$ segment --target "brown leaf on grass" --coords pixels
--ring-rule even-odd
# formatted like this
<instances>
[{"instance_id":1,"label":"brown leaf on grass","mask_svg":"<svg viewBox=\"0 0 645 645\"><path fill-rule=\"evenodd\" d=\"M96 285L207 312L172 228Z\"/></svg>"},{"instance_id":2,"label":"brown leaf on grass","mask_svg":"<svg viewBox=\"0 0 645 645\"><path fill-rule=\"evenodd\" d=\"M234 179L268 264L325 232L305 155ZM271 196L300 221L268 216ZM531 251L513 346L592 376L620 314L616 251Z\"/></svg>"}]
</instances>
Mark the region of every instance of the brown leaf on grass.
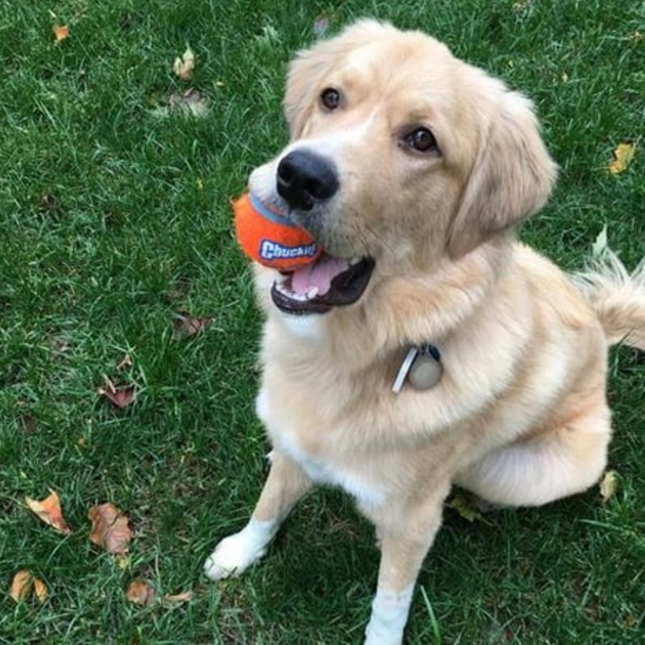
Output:
<instances>
[{"instance_id":1,"label":"brown leaf on grass","mask_svg":"<svg viewBox=\"0 0 645 645\"><path fill-rule=\"evenodd\" d=\"M175 94L171 95L169 105L169 109L177 111L182 111L187 114L197 117L202 117L206 116L209 110L208 105L208 99L196 90L190 87L183 95L179 96Z\"/></svg>"},{"instance_id":2,"label":"brown leaf on grass","mask_svg":"<svg viewBox=\"0 0 645 645\"><path fill-rule=\"evenodd\" d=\"M31 572L27 570L20 570L13 577L10 589L10 597L16 602L24 601L30 594L33 582L33 578Z\"/></svg>"},{"instance_id":3,"label":"brown leaf on grass","mask_svg":"<svg viewBox=\"0 0 645 645\"><path fill-rule=\"evenodd\" d=\"M599 484L600 495L602 504L606 504L610 498L614 496L617 490L617 484L616 471L608 470L604 474Z\"/></svg>"},{"instance_id":4,"label":"brown leaf on grass","mask_svg":"<svg viewBox=\"0 0 645 645\"><path fill-rule=\"evenodd\" d=\"M163 602L169 604L182 604L191 601L194 597L194 591L190 590L179 594L166 594L163 598Z\"/></svg>"},{"instance_id":5,"label":"brown leaf on grass","mask_svg":"<svg viewBox=\"0 0 645 645\"><path fill-rule=\"evenodd\" d=\"M92 523L91 531L89 537L90 541L103 548L110 553L121 555L126 554L132 537L132 532L129 527L128 522L128 517L119 509L111 503L104 503L104 504L92 506L87 514Z\"/></svg>"},{"instance_id":6,"label":"brown leaf on grass","mask_svg":"<svg viewBox=\"0 0 645 645\"><path fill-rule=\"evenodd\" d=\"M608 167L609 172L613 174L617 174L622 172L628 168L634 157L636 149L636 144L626 143L620 143L612 153L613 158Z\"/></svg>"},{"instance_id":7,"label":"brown leaf on grass","mask_svg":"<svg viewBox=\"0 0 645 645\"><path fill-rule=\"evenodd\" d=\"M59 498L56 492L50 490L50 495L42 501L37 501L27 497L26 502L27 507L39 517L42 521L51 526L56 530L64 535L68 535L72 532L65 520L63 516Z\"/></svg>"},{"instance_id":8,"label":"brown leaf on grass","mask_svg":"<svg viewBox=\"0 0 645 645\"><path fill-rule=\"evenodd\" d=\"M65 39L69 36L69 27L66 25L55 24L52 29L54 36L55 42L59 42Z\"/></svg>"},{"instance_id":9,"label":"brown leaf on grass","mask_svg":"<svg viewBox=\"0 0 645 645\"><path fill-rule=\"evenodd\" d=\"M177 312L177 313L173 322L173 331L175 336L181 338L195 336L206 328L212 321L209 317L195 317L184 311Z\"/></svg>"},{"instance_id":10,"label":"brown leaf on grass","mask_svg":"<svg viewBox=\"0 0 645 645\"><path fill-rule=\"evenodd\" d=\"M34 594L40 603L44 603L48 599L49 595L48 589L43 581L37 578L33 578L33 586Z\"/></svg>"},{"instance_id":11,"label":"brown leaf on grass","mask_svg":"<svg viewBox=\"0 0 645 645\"><path fill-rule=\"evenodd\" d=\"M187 46L186 50L182 56L175 58L173 65L173 72L182 80L186 81L191 79L195 67L196 57L190 46Z\"/></svg>"},{"instance_id":12,"label":"brown leaf on grass","mask_svg":"<svg viewBox=\"0 0 645 645\"><path fill-rule=\"evenodd\" d=\"M154 116L166 118L173 114L180 114L201 118L205 117L209 112L209 106L208 99L198 91L192 88L190 88L181 95L176 94L172 94L169 99L168 105L155 108L151 112Z\"/></svg>"},{"instance_id":13,"label":"brown leaf on grass","mask_svg":"<svg viewBox=\"0 0 645 645\"><path fill-rule=\"evenodd\" d=\"M125 408L133 402L135 398L135 386L133 384L117 388L111 379L104 374L104 386L98 389L99 394L106 397L112 404L121 409Z\"/></svg>"},{"instance_id":14,"label":"brown leaf on grass","mask_svg":"<svg viewBox=\"0 0 645 645\"><path fill-rule=\"evenodd\" d=\"M153 603L155 599L155 592L152 586L148 582L140 580L135 580L130 583L125 593L126 599L130 602L143 605L149 605Z\"/></svg>"},{"instance_id":15,"label":"brown leaf on grass","mask_svg":"<svg viewBox=\"0 0 645 645\"><path fill-rule=\"evenodd\" d=\"M20 416L24 432L28 434L32 434L36 432L38 427L37 421L32 415L28 414L24 414Z\"/></svg>"},{"instance_id":16,"label":"brown leaf on grass","mask_svg":"<svg viewBox=\"0 0 645 645\"><path fill-rule=\"evenodd\" d=\"M35 578L29 570L20 570L13 577L10 590L10 597L16 602L20 602L25 600L32 594L32 589L36 598L40 603L44 603L48 598L49 594L46 585L42 580Z\"/></svg>"}]
</instances>

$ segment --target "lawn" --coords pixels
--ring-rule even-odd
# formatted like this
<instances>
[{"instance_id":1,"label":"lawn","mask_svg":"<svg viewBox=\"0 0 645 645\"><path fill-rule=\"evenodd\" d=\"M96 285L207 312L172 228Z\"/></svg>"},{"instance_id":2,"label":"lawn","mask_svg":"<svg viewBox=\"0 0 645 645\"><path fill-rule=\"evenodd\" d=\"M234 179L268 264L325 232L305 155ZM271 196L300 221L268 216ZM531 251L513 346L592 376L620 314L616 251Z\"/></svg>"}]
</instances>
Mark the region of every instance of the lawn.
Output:
<instances>
[{"instance_id":1,"label":"lawn","mask_svg":"<svg viewBox=\"0 0 645 645\"><path fill-rule=\"evenodd\" d=\"M578 266L605 224L610 244L632 268L645 252L645 167L642 141L629 168L615 175L607 168L619 143L636 143L645 130L645 5L637 0L482 0L422 1L139 0L25 2L6 0L0 16L0 643L209 643L360 643L376 578L378 556L370 526L356 514L350 500L333 490L322 490L307 498L286 524L265 561L240 579L212 585L200 570L217 539L242 526L252 507L267 469L264 434L253 413L260 318L254 304L249 270L233 239L229 199L243 191L248 171L275 153L287 139L279 108L286 64L295 50L313 41L321 27L332 33L355 17L375 16L436 34L460 56L491 71L535 99L550 150L562 169L558 187L548 206L522 229L522 237L570 270ZM638 353L621 347L611 353L609 396L616 413L610 467L617 472L617 493L603 505L597 490L539 509L504 511L471 523L447 508L444 526L420 576L408 629L409 643L632 643L645 625L645 363ZM112 502L128 515L134 534L127 558L114 556L89 541L88 508L101 502ZM25 507L25 498L43 499L51 488L59 493L71 534L64 536L44 524ZM33 596L17 604L8 596L12 577L23 568L45 583L50 597L43 603ZM135 385L135 402L120 410L99 393L106 376L120 386ZM133 580L148 581L157 599L145 607L128 601L124 592ZM177 78L171 65L191 45L197 63L190 81ZM193 335L180 330L181 312L203 319ZM180 102L191 87L199 109L195 115ZM168 603L163 595L193 591L189 602ZM54 25L68 25L69 36L55 43Z\"/></svg>"}]
</instances>

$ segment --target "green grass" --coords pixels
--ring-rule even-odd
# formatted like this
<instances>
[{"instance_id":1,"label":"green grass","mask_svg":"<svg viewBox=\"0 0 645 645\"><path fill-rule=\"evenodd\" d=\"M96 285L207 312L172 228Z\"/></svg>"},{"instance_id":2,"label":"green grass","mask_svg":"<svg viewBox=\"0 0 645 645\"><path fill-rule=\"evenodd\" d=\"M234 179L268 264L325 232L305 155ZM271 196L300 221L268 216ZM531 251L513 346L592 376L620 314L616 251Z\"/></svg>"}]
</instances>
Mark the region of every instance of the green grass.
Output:
<instances>
[{"instance_id":1,"label":"green grass","mask_svg":"<svg viewBox=\"0 0 645 645\"><path fill-rule=\"evenodd\" d=\"M330 15L332 31L358 16L376 16L437 34L459 55L492 71L536 100L549 147L562 169L558 188L549 205L523 229L522 236L568 268L576 267L606 222L611 244L632 267L645 251L645 185L642 141L631 168L615 177L605 171L612 149L621 141L636 141L643 133L645 10L637 0L504 0L296 2L292 0L50 2L8 1L0 16L0 643L360 643L378 566L371 530L341 494L324 490L308 498L288 522L264 563L240 579L213 586L203 578L200 566L218 538L240 527L249 514L266 471L264 437L253 412L255 354L260 322L253 302L250 275L232 237L228 199L242 190L249 170L279 150L287 134L279 113L286 61L294 50L312 41L315 18ZM636 643L645 608L645 421L645 365L636 353L623 349L612 353L609 393L617 429L609 460L619 476L618 495L602 507L596 491L540 509L503 512L471 525L451 511L421 575L408 629L410 643ZM89 505L110 500L129 513L136 534L125 570L87 541ZM169 67L188 42L198 56L192 86L210 99L206 118L156 117L151 111L190 85L175 79ZM25 496L44 498L49 487L59 491L73 534L64 538L39 522L23 505ZM138 607L125 601L124 588L137 577L150 580L160 594L194 590L195 600L180 607ZM12 575L25 567L44 580L50 591L49 601L16 604L7 596ZM96 394L103 374L138 387L136 404L119 412ZM196 338L176 339L171 332L174 313L183 309L214 321ZM71 38L53 45L49 7L70 27ZM131 369L115 368L127 352L134 360Z\"/></svg>"}]
</instances>

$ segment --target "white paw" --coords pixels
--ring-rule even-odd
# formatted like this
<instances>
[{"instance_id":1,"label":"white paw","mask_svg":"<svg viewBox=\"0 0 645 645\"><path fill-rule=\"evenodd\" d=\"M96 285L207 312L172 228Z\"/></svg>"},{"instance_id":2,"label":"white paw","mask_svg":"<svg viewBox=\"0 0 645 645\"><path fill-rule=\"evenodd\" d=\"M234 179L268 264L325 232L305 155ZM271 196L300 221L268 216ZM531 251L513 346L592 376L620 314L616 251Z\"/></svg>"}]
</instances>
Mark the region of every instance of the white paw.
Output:
<instances>
[{"instance_id":1,"label":"white paw","mask_svg":"<svg viewBox=\"0 0 645 645\"><path fill-rule=\"evenodd\" d=\"M215 581L232 576L238 576L264 555L267 546L277 529L278 523L273 521L265 522L258 522L252 519L242 531L225 538L218 544L213 552L207 559L204 565L204 573L211 579Z\"/></svg>"},{"instance_id":2,"label":"white paw","mask_svg":"<svg viewBox=\"0 0 645 645\"><path fill-rule=\"evenodd\" d=\"M413 585L396 594L379 588L373 602L370 620L366 630L364 645L401 645L413 592Z\"/></svg>"},{"instance_id":3,"label":"white paw","mask_svg":"<svg viewBox=\"0 0 645 645\"><path fill-rule=\"evenodd\" d=\"M207 559L204 566L205 574L211 579L216 581L231 576L239 575L264 554L266 548L253 549L244 536L242 531L224 539L218 544L213 552Z\"/></svg>"},{"instance_id":4,"label":"white paw","mask_svg":"<svg viewBox=\"0 0 645 645\"><path fill-rule=\"evenodd\" d=\"M363 645L401 645L403 636L402 632L393 632L391 628L377 627L371 624L366 632L366 636Z\"/></svg>"}]
</instances>

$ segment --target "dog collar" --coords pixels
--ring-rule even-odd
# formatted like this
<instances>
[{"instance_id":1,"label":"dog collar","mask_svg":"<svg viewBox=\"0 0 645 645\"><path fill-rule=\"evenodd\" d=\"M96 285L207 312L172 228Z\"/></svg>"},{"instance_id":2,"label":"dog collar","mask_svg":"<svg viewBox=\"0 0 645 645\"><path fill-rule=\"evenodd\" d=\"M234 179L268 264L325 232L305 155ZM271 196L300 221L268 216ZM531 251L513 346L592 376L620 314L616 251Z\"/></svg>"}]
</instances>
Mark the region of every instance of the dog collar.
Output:
<instances>
[{"instance_id":1,"label":"dog collar","mask_svg":"<svg viewBox=\"0 0 645 645\"><path fill-rule=\"evenodd\" d=\"M416 391L424 391L430 389L440 380L443 370L440 353L437 347L428 343L410 347L399 369L392 386L392 393L399 394L407 380Z\"/></svg>"}]
</instances>

